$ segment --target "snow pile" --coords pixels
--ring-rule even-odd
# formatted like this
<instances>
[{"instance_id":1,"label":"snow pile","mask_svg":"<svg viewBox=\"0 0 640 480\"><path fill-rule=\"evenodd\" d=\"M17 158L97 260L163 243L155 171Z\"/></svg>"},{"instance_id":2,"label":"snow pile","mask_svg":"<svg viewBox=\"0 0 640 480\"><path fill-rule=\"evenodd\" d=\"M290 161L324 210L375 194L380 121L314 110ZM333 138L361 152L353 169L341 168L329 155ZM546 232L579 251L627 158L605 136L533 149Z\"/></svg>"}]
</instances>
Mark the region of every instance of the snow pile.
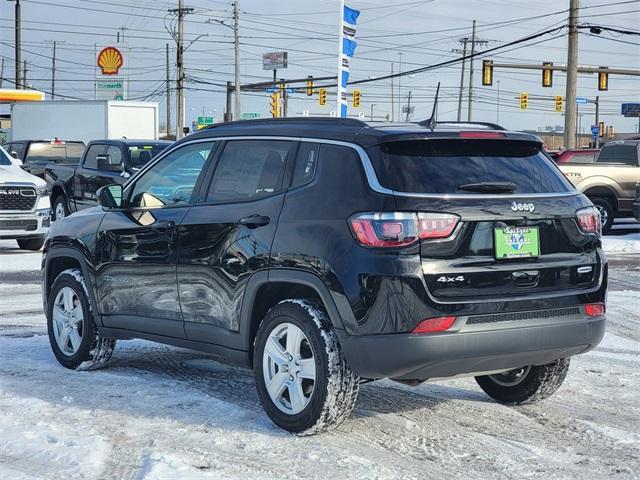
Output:
<instances>
[{"instance_id":1,"label":"snow pile","mask_svg":"<svg viewBox=\"0 0 640 480\"><path fill-rule=\"evenodd\" d=\"M640 233L633 233L621 236L604 236L602 239L603 246L606 253L640 253Z\"/></svg>"}]
</instances>

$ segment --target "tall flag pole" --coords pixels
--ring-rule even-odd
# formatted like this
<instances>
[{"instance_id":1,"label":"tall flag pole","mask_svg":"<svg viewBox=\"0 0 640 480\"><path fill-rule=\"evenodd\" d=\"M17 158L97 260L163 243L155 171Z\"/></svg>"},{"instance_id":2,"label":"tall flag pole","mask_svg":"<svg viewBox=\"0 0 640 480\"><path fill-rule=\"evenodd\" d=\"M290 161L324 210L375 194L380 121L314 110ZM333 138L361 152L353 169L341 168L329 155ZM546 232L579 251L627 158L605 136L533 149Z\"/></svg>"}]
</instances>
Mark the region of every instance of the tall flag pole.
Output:
<instances>
[{"instance_id":1,"label":"tall flag pole","mask_svg":"<svg viewBox=\"0 0 640 480\"><path fill-rule=\"evenodd\" d=\"M347 107L346 92L349 76L350 60L354 55L357 44L354 39L356 32L356 22L361 12L344 5L344 0L340 0L340 19L338 61L337 103L336 111L336 115L340 117L347 117Z\"/></svg>"}]
</instances>

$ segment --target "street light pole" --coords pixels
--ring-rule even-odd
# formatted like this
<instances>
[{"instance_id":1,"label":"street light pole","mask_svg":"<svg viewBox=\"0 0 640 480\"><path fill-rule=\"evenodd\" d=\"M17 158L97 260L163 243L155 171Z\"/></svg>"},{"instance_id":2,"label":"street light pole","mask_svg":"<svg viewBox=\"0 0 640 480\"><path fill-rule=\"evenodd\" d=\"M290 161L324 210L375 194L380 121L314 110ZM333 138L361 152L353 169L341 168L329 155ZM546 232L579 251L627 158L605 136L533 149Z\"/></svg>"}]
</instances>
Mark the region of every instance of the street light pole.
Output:
<instances>
[{"instance_id":1,"label":"street light pole","mask_svg":"<svg viewBox=\"0 0 640 480\"><path fill-rule=\"evenodd\" d=\"M23 88L23 81L21 71L22 66L21 53L21 11L20 0L8 0L11 1L15 1L15 13L14 17L15 43L15 88L19 89Z\"/></svg>"},{"instance_id":2,"label":"street light pole","mask_svg":"<svg viewBox=\"0 0 640 480\"><path fill-rule=\"evenodd\" d=\"M240 71L240 55L239 32L239 0L235 0L233 3L234 11L234 41L235 73L235 120L239 120L241 113L241 94Z\"/></svg>"}]
</instances>

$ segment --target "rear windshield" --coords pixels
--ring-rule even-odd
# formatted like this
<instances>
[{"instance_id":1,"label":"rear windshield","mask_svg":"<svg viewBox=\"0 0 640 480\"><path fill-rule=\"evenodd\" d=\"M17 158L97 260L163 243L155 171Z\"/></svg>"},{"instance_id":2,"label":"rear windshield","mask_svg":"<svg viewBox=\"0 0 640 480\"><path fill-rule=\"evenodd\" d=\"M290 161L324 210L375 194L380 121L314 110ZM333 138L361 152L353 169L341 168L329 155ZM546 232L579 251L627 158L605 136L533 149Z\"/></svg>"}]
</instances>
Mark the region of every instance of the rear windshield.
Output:
<instances>
[{"instance_id":1,"label":"rear windshield","mask_svg":"<svg viewBox=\"0 0 640 480\"><path fill-rule=\"evenodd\" d=\"M130 167L135 168L140 168L146 164L150 159L156 156L169 146L169 144L145 143L141 143L139 144L130 144L128 148L130 153Z\"/></svg>"},{"instance_id":2,"label":"rear windshield","mask_svg":"<svg viewBox=\"0 0 640 480\"><path fill-rule=\"evenodd\" d=\"M631 165L633 166L638 165L638 147L634 144L619 144L617 145L605 145L601 151L597 159L597 163L613 163Z\"/></svg>"},{"instance_id":3,"label":"rear windshield","mask_svg":"<svg viewBox=\"0 0 640 480\"><path fill-rule=\"evenodd\" d=\"M515 185L514 193L554 193L571 191L573 188L549 158L540 152L540 145L534 142L497 140L418 140L391 142L377 147L370 152L379 181L384 187L401 192L444 194L466 194L475 193L458 189L460 185L487 182L509 182Z\"/></svg>"},{"instance_id":4,"label":"rear windshield","mask_svg":"<svg viewBox=\"0 0 640 480\"><path fill-rule=\"evenodd\" d=\"M40 163L53 162L78 165L85 149L85 145L81 142L47 143L41 142L34 142L30 145L25 163L36 162Z\"/></svg>"}]
</instances>

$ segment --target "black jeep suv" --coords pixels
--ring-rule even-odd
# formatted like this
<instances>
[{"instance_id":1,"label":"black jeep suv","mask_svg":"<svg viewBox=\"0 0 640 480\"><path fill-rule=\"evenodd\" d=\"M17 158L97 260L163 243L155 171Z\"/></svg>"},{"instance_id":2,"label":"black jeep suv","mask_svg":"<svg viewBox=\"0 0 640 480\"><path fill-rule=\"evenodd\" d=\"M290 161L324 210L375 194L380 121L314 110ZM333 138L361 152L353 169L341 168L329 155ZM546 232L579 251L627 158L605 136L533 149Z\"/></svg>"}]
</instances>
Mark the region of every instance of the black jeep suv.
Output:
<instances>
[{"instance_id":1,"label":"black jeep suv","mask_svg":"<svg viewBox=\"0 0 640 480\"><path fill-rule=\"evenodd\" d=\"M253 369L261 404L275 424L292 432L313 433L339 425L354 407L360 382L386 377L413 385L434 378L473 375L486 394L509 405L530 402L550 396L565 379L571 356L593 349L604 335L607 262L601 247L598 212L584 195L578 193L543 153L539 138L486 125L439 124L432 129L416 125L371 126L357 120L300 118L229 123L197 132L170 147L125 184L102 187L98 195L101 206L82 211L52 225L43 256L43 291L51 346L58 361L67 368L99 368L109 360L117 339L139 338L201 350Z\"/></svg>"}]
</instances>

